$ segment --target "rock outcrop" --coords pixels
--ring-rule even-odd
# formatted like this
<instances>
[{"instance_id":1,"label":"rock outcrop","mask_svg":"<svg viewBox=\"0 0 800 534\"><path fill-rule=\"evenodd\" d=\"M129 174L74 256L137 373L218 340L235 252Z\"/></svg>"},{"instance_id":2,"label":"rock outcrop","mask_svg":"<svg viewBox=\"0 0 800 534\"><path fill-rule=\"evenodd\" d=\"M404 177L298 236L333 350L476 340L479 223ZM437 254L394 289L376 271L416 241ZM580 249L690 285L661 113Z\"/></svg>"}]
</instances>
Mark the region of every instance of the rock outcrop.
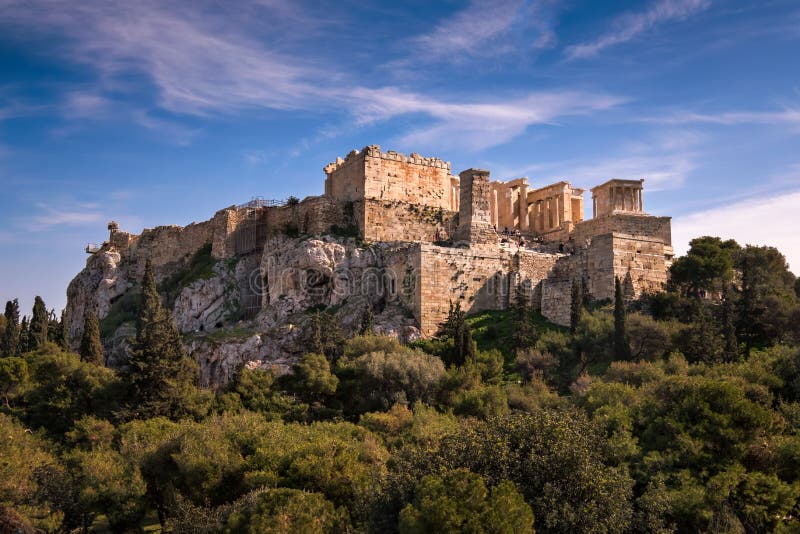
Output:
<instances>
[{"instance_id":1,"label":"rock outcrop","mask_svg":"<svg viewBox=\"0 0 800 534\"><path fill-rule=\"evenodd\" d=\"M277 234L267 241L259 258L252 255L215 260L206 258L212 264L209 271L194 277L190 276L198 253L188 255L179 261L157 266L154 273L162 293L178 280L182 285L167 289L173 293L174 304L165 293L165 303L170 304L176 325L184 335L186 351L200 363L202 383L206 385L218 385L230 379L241 366L268 368L283 374L305 353L304 334L308 329L312 312L324 310L333 314L337 323L346 331L357 331L368 306L373 310L376 331L394 335L406 341L418 338L419 331L407 309L396 302L386 302L384 253L391 245L364 246L352 238L294 238ZM68 292L68 313L70 317L70 341L75 348L79 342L86 308L94 309L101 321L108 365L119 368L124 367L129 338L135 333L134 321L140 259L129 258L110 248L92 255L84 270L71 282ZM245 310L248 300L256 299L257 312L251 318Z\"/></svg>"}]
</instances>

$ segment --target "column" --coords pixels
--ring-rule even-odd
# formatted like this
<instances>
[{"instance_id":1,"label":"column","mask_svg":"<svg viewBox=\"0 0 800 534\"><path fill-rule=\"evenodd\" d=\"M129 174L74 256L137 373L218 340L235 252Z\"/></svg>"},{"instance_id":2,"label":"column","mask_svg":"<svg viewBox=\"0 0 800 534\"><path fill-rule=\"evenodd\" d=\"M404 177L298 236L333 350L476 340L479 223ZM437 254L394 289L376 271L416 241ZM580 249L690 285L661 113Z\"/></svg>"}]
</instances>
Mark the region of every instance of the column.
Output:
<instances>
[{"instance_id":1,"label":"column","mask_svg":"<svg viewBox=\"0 0 800 534\"><path fill-rule=\"evenodd\" d=\"M537 226L536 230L539 232L543 232L544 228L544 215L543 200L539 199L536 203L536 226Z\"/></svg>"},{"instance_id":2,"label":"column","mask_svg":"<svg viewBox=\"0 0 800 534\"><path fill-rule=\"evenodd\" d=\"M555 222L555 227L557 228L561 226L563 210L563 195L556 195L555 198L556 215Z\"/></svg>"},{"instance_id":3,"label":"column","mask_svg":"<svg viewBox=\"0 0 800 534\"><path fill-rule=\"evenodd\" d=\"M497 227L499 215L498 210L499 206L498 205L498 193L497 189L493 189L492 194L492 222L493 226Z\"/></svg>"},{"instance_id":4,"label":"column","mask_svg":"<svg viewBox=\"0 0 800 534\"><path fill-rule=\"evenodd\" d=\"M638 189L638 202L639 206L638 207L639 211L643 212L642 193L642 188Z\"/></svg>"},{"instance_id":5,"label":"column","mask_svg":"<svg viewBox=\"0 0 800 534\"><path fill-rule=\"evenodd\" d=\"M593 204L593 209L592 214L593 212L592 218L596 218L597 216L597 200L595 196L593 194L592 198Z\"/></svg>"},{"instance_id":6,"label":"column","mask_svg":"<svg viewBox=\"0 0 800 534\"><path fill-rule=\"evenodd\" d=\"M527 185L521 183L519 191L519 228L521 232L528 232L528 213L527 190Z\"/></svg>"}]
</instances>

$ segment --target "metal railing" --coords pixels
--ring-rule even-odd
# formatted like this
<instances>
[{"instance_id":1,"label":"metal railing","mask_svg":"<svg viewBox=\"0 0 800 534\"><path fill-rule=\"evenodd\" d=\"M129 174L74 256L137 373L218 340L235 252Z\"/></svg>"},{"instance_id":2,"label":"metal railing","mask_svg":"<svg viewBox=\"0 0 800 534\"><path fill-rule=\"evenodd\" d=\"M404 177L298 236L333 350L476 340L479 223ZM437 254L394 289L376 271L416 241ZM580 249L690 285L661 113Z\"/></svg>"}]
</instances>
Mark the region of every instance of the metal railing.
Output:
<instances>
[{"instance_id":1,"label":"metal railing","mask_svg":"<svg viewBox=\"0 0 800 534\"><path fill-rule=\"evenodd\" d=\"M102 246L95 243L88 243L86 246L85 251L86 253L93 254L100 251L102 247Z\"/></svg>"},{"instance_id":2,"label":"metal railing","mask_svg":"<svg viewBox=\"0 0 800 534\"><path fill-rule=\"evenodd\" d=\"M261 197L254 197L253 199L243 204L237 205L237 209L241 209L250 208L252 209L268 207L279 207L287 205L287 200L265 199Z\"/></svg>"}]
</instances>

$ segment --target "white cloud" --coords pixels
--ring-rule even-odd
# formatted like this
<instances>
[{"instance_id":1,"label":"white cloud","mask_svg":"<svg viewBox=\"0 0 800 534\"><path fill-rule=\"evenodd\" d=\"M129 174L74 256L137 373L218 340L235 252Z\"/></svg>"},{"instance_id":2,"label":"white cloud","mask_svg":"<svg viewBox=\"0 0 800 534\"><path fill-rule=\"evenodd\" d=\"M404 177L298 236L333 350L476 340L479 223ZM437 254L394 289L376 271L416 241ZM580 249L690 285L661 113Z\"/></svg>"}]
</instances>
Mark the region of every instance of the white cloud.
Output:
<instances>
[{"instance_id":1,"label":"white cloud","mask_svg":"<svg viewBox=\"0 0 800 534\"><path fill-rule=\"evenodd\" d=\"M180 146L187 146L200 134L200 130L187 127L173 121L157 118L142 110L137 110L132 113L131 117L134 122L142 127L153 131Z\"/></svg>"},{"instance_id":2,"label":"white cloud","mask_svg":"<svg viewBox=\"0 0 800 534\"><path fill-rule=\"evenodd\" d=\"M731 204L675 218L673 222L673 245L677 254L685 254L690 240L696 237L709 235L735 239L739 244L765 245L774 246L784 254L793 272L800 273L800 234L797 230L800 226L800 190L788 193L764 198L752 198L738 201Z\"/></svg>"},{"instance_id":3,"label":"white cloud","mask_svg":"<svg viewBox=\"0 0 800 534\"><path fill-rule=\"evenodd\" d=\"M416 48L424 54L423 59L447 57L457 53L475 54L479 52L485 48L486 42L496 38L508 31L524 3L520 0L473 0L467 8L446 19L435 27L430 33L416 37L413 41Z\"/></svg>"},{"instance_id":4,"label":"white cloud","mask_svg":"<svg viewBox=\"0 0 800 534\"><path fill-rule=\"evenodd\" d=\"M251 108L283 109L344 110L362 125L407 114L421 114L435 121L429 128L413 130L401 138L403 144L423 144L462 137L464 146L483 147L502 143L523 132L530 124L553 123L561 116L591 113L614 106L622 100L612 96L563 90L511 98L503 95L467 102L409 92L390 87L374 88L361 86L331 66L314 64L301 56L278 51L283 41L303 38L315 24L313 17L292 8L292 4L280 1L242 3L239 10L221 12L202 0L196 4L164 3L145 0L124 3L89 0L74 2L70 0L39 1L1 0L0 23L58 34L69 40L61 49L66 59L91 65L101 78L100 90L117 91L131 81L131 74L144 74L157 90L159 105L170 112L191 114L234 113ZM418 38L443 53L476 46L503 33L518 15L531 13L532 6L519 0L506 0L499 5L485 0L476 0L468 9L438 26L430 36ZM180 144L188 144L198 132L142 111L132 110L132 120L145 128L161 131ZM75 93L68 95L66 108L74 115L105 112L112 104L101 93ZM262 26L271 17L291 18L293 24Z\"/></svg>"},{"instance_id":5,"label":"white cloud","mask_svg":"<svg viewBox=\"0 0 800 534\"><path fill-rule=\"evenodd\" d=\"M566 56L571 59L591 57L609 47L629 41L635 38L659 24L670 21L683 20L694 14L707 8L711 4L710 0L659 0L650 6L646 11L635 13L627 13L617 18L612 25L613 29L594 40L566 47Z\"/></svg>"},{"instance_id":6,"label":"white cloud","mask_svg":"<svg viewBox=\"0 0 800 534\"><path fill-rule=\"evenodd\" d=\"M147 1L120 2L55 0L51 2L7 0L0 11L0 21L35 31L51 31L70 39L61 50L66 58L88 64L97 70L107 87L118 87L131 72L146 74L158 89L162 107L176 112L202 114L219 110L233 110L255 105L282 109L295 107L318 92L317 76L324 76L320 69L301 64L296 58L281 54L255 37L260 30L262 35L274 35L261 27L255 27L255 17L247 18L242 14L259 9L266 9L268 20L280 15L286 4L273 2L249 2L227 12L236 16L213 14L214 8L205 2L182 4ZM302 22L312 27L313 20ZM287 37L284 30L278 37Z\"/></svg>"},{"instance_id":7,"label":"white cloud","mask_svg":"<svg viewBox=\"0 0 800 534\"><path fill-rule=\"evenodd\" d=\"M106 218L100 209L100 206L94 203L55 204L40 203L35 206L40 210L38 214L32 216L24 222L24 227L32 231L45 231L55 227L72 226L85 226L100 223Z\"/></svg>"},{"instance_id":8,"label":"white cloud","mask_svg":"<svg viewBox=\"0 0 800 534\"><path fill-rule=\"evenodd\" d=\"M400 138L399 142L405 146L447 147L456 144L474 149L479 149L504 143L524 132L527 127L537 124L556 124L560 117L586 114L609 109L623 102L622 98L609 95L584 93L573 91L532 93L523 98L454 103L418 94L399 91L391 87L377 90L361 89L353 94L362 103L354 108L359 123L366 124L400 115L419 113L427 115L435 120L432 125L412 130Z\"/></svg>"},{"instance_id":9,"label":"white cloud","mask_svg":"<svg viewBox=\"0 0 800 534\"><path fill-rule=\"evenodd\" d=\"M69 119L82 118L102 118L110 112L112 107L112 100L93 92L83 91L72 91L65 96L64 101L62 105L64 117Z\"/></svg>"},{"instance_id":10,"label":"white cloud","mask_svg":"<svg viewBox=\"0 0 800 534\"><path fill-rule=\"evenodd\" d=\"M697 113L689 112L677 113L660 117L651 117L642 119L641 122L646 122L662 124L688 124L693 123L719 125L725 126L746 124L789 125L800 125L800 108L785 108L777 111L735 111L716 113Z\"/></svg>"},{"instance_id":11,"label":"white cloud","mask_svg":"<svg viewBox=\"0 0 800 534\"><path fill-rule=\"evenodd\" d=\"M490 167L498 169L498 176L508 178L528 175L533 186L541 186L561 180L567 180L577 187L592 187L613 178L634 180L645 179L645 189L650 192L680 188L696 168L701 157L701 150L706 137L694 131L672 130L644 137L641 141L629 143L621 147L616 153L606 157L592 159L580 157L563 161L539 162L514 168L503 167L502 163L491 163Z\"/></svg>"}]
</instances>

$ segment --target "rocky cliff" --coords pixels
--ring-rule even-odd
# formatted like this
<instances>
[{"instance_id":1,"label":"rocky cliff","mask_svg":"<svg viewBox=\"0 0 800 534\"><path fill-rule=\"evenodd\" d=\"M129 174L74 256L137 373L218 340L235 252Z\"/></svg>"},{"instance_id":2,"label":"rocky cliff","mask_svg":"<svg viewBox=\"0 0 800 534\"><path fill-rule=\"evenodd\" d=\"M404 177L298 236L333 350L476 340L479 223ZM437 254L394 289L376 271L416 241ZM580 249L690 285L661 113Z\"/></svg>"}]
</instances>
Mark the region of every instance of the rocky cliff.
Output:
<instances>
[{"instance_id":1,"label":"rocky cliff","mask_svg":"<svg viewBox=\"0 0 800 534\"><path fill-rule=\"evenodd\" d=\"M398 299L387 299L384 291L386 254L395 249L390 244L362 245L354 238L318 237L292 237L277 233L267 239L261 251L218 259L212 256L210 242L175 261L154 265L154 273L165 303L172 311L176 324L184 337L186 350L200 363L203 384L214 385L225 382L242 366L270 368L283 373L305 352L304 342L313 312L324 311L332 314L344 330L358 329L368 305L374 312L376 330L396 335L404 340L414 339L419 333L414 320ZM112 246L106 246L88 259L86 267L69 284L67 309L71 345L79 345L86 309L92 309L98 314L109 366L120 367L125 365L128 338L134 333L142 259L134 250L119 251Z\"/></svg>"}]
</instances>

